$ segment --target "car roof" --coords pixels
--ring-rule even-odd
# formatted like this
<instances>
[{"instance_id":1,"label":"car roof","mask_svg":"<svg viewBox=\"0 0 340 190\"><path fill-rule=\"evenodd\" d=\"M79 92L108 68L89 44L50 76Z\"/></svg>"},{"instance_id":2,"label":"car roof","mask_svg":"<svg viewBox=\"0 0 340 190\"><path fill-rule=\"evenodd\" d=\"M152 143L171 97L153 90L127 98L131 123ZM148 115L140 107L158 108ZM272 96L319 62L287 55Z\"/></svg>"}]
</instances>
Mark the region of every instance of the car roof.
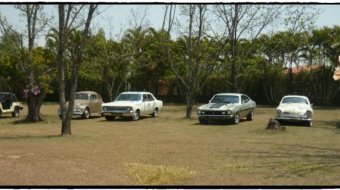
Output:
<instances>
[{"instance_id":1,"label":"car roof","mask_svg":"<svg viewBox=\"0 0 340 190\"><path fill-rule=\"evenodd\" d=\"M152 94L152 93L144 91L131 91L127 92L123 92L120 94Z\"/></svg>"},{"instance_id":2,"label":"car roof","mask_svg":"<svg viewBox=\"0 0 340 190\"><path fill-rule=\"evenodd\" d=\"M0 92L0 94L10 94L15 95L9 92Z\"/></svg>"},{"instance_id":3,"label":"car roof","mask_svg":"<svg viewBox=\"0 0 340 190\"><path fill-rule=\"evenodd\" d=\"M214 95L236 95L241 96L239 95L244 95L246 94L238 93L219 93Z\"/></svg>"},{"instance_id":4,"label":"car roof","mask_svg":"<svg viewBox=\"0 0 340 190\"><path fill-rule=\"evenodd\" d=\"M76 94L81 93L94 94L92 93L99 94L97 92L93 91L78 91L80 92L76 92Z\"/></svg>"},{"instance_id":5,"label":"car roof","mask_svg":"<svg viewBox=\"0 0 340 190\"><path fill-rule=\"evenodd\" d=\"M299 95L287 95L282 98L289 97L296 97L305 98L309 98L307 96Z\"/></svg>"}]
</instances>

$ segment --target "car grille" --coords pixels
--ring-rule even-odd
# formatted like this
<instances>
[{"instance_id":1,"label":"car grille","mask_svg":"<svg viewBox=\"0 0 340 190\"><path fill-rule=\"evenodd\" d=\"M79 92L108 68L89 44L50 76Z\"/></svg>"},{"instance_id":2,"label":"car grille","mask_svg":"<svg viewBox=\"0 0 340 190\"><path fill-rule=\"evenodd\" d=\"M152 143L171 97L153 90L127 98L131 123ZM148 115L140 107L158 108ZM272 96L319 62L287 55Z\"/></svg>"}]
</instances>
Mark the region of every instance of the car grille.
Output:
<instances>
[{"instance_id":1,"label":"car grille","mask_svg":"<svg viewBox=\"0 0 340 190\"><path fill-rule=\"evenodd\" d=\"M127 108L125 107L107 107L107 110L127 110Z\"/></svg>"},{"instance_id":2,"label":"car grille","mask_svg":"<svg viewBox=\"0 0 340 190\"><path fill-rule=\"evenodd\" d=\"M222 115L222 112L220 111L204 111L205 113L205 115Z\"/></svg>"}]
</instances>

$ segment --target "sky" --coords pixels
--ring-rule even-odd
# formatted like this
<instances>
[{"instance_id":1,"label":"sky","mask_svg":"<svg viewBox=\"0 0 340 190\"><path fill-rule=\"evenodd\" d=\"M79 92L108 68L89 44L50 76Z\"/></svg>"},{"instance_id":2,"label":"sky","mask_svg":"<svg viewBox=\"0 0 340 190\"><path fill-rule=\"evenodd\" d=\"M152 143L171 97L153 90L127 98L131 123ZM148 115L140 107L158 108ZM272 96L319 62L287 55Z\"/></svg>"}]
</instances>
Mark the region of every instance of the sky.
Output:
<instances>
[{"instance_id":1,"label":"sky","mask_svg":"<svg viewBox=\"0 0 340 190\"><path fill-rule=\"evenodd\" d=\"M131 16L131 9L138 10L143 10L142 7L146 4L118 4L104 4L108 7L104 13L97 17L91 23L97 27L95 28L104 28L107 36L109 35L109 29L113 29L113 34L118 34L121 28L125 25L125 29L128 28L128 21ZM319 15L319 19L315 21L318 28L325 26L332 27L335 25L340 25L340 4L328 3L324 3L318 2L320 7L325 11ZM0 11L3 17L6 17L8 21L17 29L21 30L25 30L26 23L23 18L18 15L19 11L13 8L13 4L0 4ZM164 11L163 10L163 4L148 4L148 14L146 18L150 21L150 26L156 29L160 29L162 24ZM57 22L58 15L56 5L46 4L44 9L47 10L50 15L54 15L56 17L55 22ZM113 27L110 27L108 20L110 16L112 19L112 23ZM39 37L38 40L40 41L39 45L41 45L44 40L44 37ZM106 9L102 5L101 9ZM112 37L115 39L115 36Z\"/></svg>"}]
</instances>

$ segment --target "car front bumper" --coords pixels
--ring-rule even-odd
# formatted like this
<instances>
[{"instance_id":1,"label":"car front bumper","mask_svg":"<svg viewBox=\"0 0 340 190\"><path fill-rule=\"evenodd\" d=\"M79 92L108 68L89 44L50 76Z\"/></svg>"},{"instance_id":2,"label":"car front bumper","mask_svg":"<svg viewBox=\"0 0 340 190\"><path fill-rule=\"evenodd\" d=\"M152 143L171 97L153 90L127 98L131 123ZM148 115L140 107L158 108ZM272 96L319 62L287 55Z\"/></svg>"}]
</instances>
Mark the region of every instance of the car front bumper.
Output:
<instances>
[{"instance_id":1,"label":"car front bumper","mask_svg":"<svg viewBox=\"0 0 340 190\"><path fill-rule=\"evenodd\" d=\"M114 110L106 111L102 110L102 115L105 116L121 117L127 117L134 116L134 111L132 110Z\"/></svg>"},{"instance_id":2,"label":"car front bumper","mask_svg":"<svg viewBox=\"0 0 340 190\"><path fill-rule=\"evenodd\" d=\"M277 116L276 115L275 120L282 121L296 122L305 121L313 121L313 119L309 117L305 116Z\"/></svg>"},{"instance_id":3,"label":"car front bumper","mask_svg":"<svg viewBox=\"0 0 340 190\"><path fill-rule=\"evenodd\" d=\"M197 115L200 119L215 120L229 120L233 118L235 116L233 115L207 115L197 114Z\"/></svg>"}]
</instances>

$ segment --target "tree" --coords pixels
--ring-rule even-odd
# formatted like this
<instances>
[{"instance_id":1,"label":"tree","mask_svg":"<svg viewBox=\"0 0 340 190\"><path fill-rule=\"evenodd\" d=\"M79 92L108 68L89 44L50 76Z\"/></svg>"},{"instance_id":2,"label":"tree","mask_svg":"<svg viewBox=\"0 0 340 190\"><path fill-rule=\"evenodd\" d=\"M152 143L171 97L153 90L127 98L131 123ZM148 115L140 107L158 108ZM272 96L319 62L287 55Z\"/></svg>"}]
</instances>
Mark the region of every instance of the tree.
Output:
<instances>
[{"instance_id":1,"label":"tree","mask_svg":"<svg viewBox=\"0 0 340 190\"><path fill-rule=\"evenodd\" d=\"M180 37L179 46L169 46L172 44L170 38L174 21L176 8L171 5L167 5L165 8L165 12L162 30L165 28L165 23L167 23L167 34L162 36L162 41L166 51L167 59L173 72L176 76L178 80L185 98L187 106L186 113L186 118L191 118L192 116L191 112L197 95L201 93L209 77L213 72L215 66L220 57L220 54L223 48L214 48L217 47L224 47L226 40L221 41L218 35L211 36L207 35L207 31L209 29L209 18L207 15L208 5L203 4L197 5L191 4L193 5L185 5L181 6L182 15L184 15L184 19L189 24L185 27L181 26L177 28L184 28ZM211 41L207 38L216 39ZM218 46L214 43L220 43ZM178 53L177 55L174 51Z\"/></svg>"},{"instance_id":2,"label":"tree","mask_svg":"<svg viewBox=\"0 0 340 190\"><path fill-rule=\"evenodd\" d=\"M62 123L61 136L67 136L72 135L71 128L71 121L73 113L73 109L75 96L76 91L79 68L82 63L82 60L84 48L87 41L87 37L89 33L89 29L92 18L94 13L98 6L99 5L91 4L88 7L88 11L87 18L85 22L85 26L81 36L80 37L78 33L79 40L74 40L80 43L79 46L73 46L75 55L72 60L71 85L70 90L69 101L69 105L66 111L65 88L65 43L66 39L70 34L69 32L74 23L75 19L80 15L85 5L80 5L80 6L69 4L68 5L62 4L58 4L59 22L59 37L58 62L59 80L59 94ZM68 8L65 11L65 6ZM76 36L74 39L78 39ZM66 12L66 17L64 16Z\"/></svg>"},{"instance_id":3,"label":"tree","mask_svg":"<svg viewBox=\"0 0 340 190\"><path fill-rule=\"evenodd\" d=\"M27 20L27 30L28 48L27 53L24 48L21 44L21 51L23 58L20 63L21 68L26 76L26 81L27 85L24 91L27 103L28 109L28 114L26 119L31 122L37 122L43 120L40 110L43 100L47 92L49 91L47 83L50 82L47 76L46 81L40 80L41 69L43 69L44 75L49 75L53 69L49 68L43 66L44 62L37 62L33 60L35 55L35 46L34 42L38 34L44 30L48 23L50 19L46 17L43 11L43 6L38 4L26 4L24 5L15 5L14 7L21 11L21 16L24 16Z\"/></svg>"}]
</instances>

